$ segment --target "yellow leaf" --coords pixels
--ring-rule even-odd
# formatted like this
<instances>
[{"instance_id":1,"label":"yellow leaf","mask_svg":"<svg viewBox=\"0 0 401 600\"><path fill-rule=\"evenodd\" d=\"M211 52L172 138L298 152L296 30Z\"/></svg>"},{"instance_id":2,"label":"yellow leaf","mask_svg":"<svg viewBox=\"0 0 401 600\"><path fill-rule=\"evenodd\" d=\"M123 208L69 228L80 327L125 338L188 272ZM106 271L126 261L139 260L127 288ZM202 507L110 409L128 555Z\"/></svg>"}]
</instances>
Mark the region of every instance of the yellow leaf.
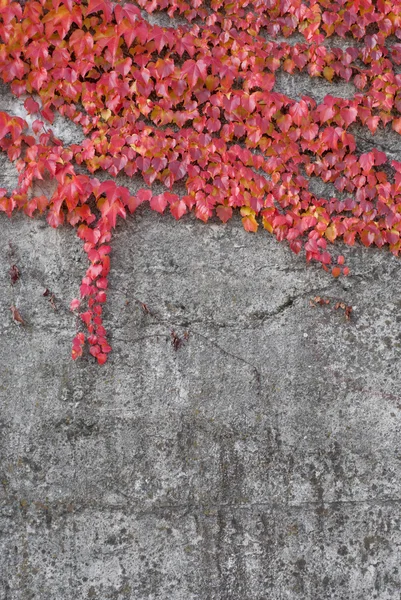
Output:
<instances>
[{"instance_id":1,"label":"yellow leaf","mask_svg":"<svg viewBox=\"0 0 401 600\"><path fill-rule=\"evenodd\" d=\"M335 73L333 68L328 66L326 66L323 70L323 74L326 79L331 82L333 78Z\"/></svg>"},{"instance_id":2,"label":"yellow leaf","mask_svg":"<svg viewBox=\"0 0 401 600\"><path fill-rule=\"evenodd\" d=\"M262 222L265 229L270 233L274 232L273 231L273 227L271 223L264 217L263 216Z\"/></svg>"},{"instance_id":3,"label":"yellow leaf","mask_svg":"<svg viewBox=\"0 0 401 600\"><path fill-rule=\"evenodd\" d=\"M337 236L337 232L336 229L335 224L331 224L325 231L325 236L330 242L334 242Z\"/></svg>"},{"instance_id":4,"label":"yellow leaf","mask_svg":"<svg viewBox=\"0 0 401 600\"><path fill-rule=\"evenodd\" d=\"M256 232L258 228L258 224L255 218L255 212L249 206L243 206L240 210L242 217L242 222L244 227L246 231Z\"/></svg>"}]
</instances>

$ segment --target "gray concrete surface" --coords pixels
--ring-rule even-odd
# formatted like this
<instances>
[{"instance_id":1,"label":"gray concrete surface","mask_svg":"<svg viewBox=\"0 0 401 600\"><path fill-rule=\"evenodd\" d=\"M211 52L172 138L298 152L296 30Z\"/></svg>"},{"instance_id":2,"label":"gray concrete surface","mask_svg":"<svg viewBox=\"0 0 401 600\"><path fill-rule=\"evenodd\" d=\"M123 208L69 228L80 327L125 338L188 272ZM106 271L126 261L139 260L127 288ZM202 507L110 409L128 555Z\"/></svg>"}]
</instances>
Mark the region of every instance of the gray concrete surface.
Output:
<instances>
[{"instance_id":1,"label":"gray concrete surface","mask_svg":"<svg viewBox=\"0 0 401 600\"><path fill-rule=\"evenodd\" d=\"M114 350L107 365L99 367L89 358L72 363L69 348L77 325L67 306L76 293L87 262L72 228L49 229L44 220L0 215L0 470L0 600L399 600L401 596L401 373L401 311L399 261L386 252L358 247L343 250L353 274L346 280L337 281L261 231L254 235L244 231L238 218L227 224L204 224L189 217L179 221L141 209L125 223L119 223L113 242L111 288L105 318ZM9 306L17 306L26 322L25 328L14 325ZM12 186L14 173L1 161L1 183ZM341 300L354 308L350 322L333 305ZM177 352L172 348L171 330L182 339L186 331L190 337ZM18 266L22 278L12 286L8 272L11 263ZM396 154L398 141L381 133L380 141ZM317 295L330 299L330 305L310 307L310 299ZM48 288L55 296L56 311L42 293ZM146 314L138 301L146 303L153 314Z\"/></svg>"}]
</instances>

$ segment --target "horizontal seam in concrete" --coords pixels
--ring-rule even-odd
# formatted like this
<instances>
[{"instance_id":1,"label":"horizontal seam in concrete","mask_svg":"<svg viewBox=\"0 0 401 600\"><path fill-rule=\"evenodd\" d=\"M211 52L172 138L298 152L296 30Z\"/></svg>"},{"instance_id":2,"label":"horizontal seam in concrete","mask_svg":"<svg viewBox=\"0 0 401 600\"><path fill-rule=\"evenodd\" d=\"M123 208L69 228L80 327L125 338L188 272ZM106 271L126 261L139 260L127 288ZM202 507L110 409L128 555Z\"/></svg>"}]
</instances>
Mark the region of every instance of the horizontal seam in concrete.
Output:
<instances>
[{"instance_id":1,"label":"horizontal seam in concrete","mask_svg":"<svg viewBox=\"0 0 401 600\"><path fill-rule=\"evenodd\" d=\"M386 499L372 498L374 499L326 501L307 501L295 504L283 504L267 502L241 503L224 503L188 504L184 503L157 505L152 505L141 509L139 504L104 504L91 502L90 505L81 505L73 500L64 500L62 504L68 504L72 505L74 509L63 514L67 515L69 514L73 515L87 510L94 511L108 511L122 510L126 512L147 515L162 511L171 511L202 512L206 514L216 510L249 510L258 509L263 510L267 509L273 511L280 512L317 510L322 511L329 509L334 509L343 507L356 507L360 506L371 507L397 506L401 504L401 498L390 498ZM28 505L42 502L41 500L29 500ZM130 497L123 492L115 489L115 493L120 494L128 498ZM53 504L49 501L49 507L57 511L57 505ZM6 515L2 514L3 519L9 517L14 518L14 515ZM12 502L19 502L14 498Z\"/></svg>"}]
</instances>

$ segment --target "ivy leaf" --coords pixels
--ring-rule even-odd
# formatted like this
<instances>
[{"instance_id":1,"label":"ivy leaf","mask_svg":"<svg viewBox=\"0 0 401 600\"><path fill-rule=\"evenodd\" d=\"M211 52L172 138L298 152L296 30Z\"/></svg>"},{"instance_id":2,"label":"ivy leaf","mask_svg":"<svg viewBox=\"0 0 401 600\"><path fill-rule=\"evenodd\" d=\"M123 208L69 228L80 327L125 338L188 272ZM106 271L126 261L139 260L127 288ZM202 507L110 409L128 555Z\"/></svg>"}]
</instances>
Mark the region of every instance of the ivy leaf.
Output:
<instances>
[{"instance_id":1,"label":"ivy leaf","mask_svg":"<svg viewBox=\"0 0 401 600\"><path fill-rule=\"evenodd\" d=\"M70 310L73 311L79 308L81 303L80 300L76 299L73 299L70 304Z\"/></svg>"},{"instance_id":2,"label":"ivy leaf","mask_svg":"<svg viewBox=\"0 0 401 600\"><path fill-rule=\"evenodd\" d=\"M135 211L138 206L144 202L150 201L151 197L152 199L152 194L151 190L145 189L141 189L137 192L136 196L130 196L130 197L127 204L129 209L131 213Z\"/></svg>"},{"instance_id":3,"label":"ivy leaf","mask_svg":"<svg viewBox=\"0 0 401 600\"><path fill-rule=\"evenodd\" d=\"M184 178L187 173L187 167L185 163L180 161L171 161L168 166L169 166L169 169L174 176L174 178L176 181L181 179Z\"/></svg>"},{"instance_id":4,"label":"ivy leaf","mask_svg":"<svg viewBox=\"0 0 401 600\"><path fill-rule=\"evenodd\" d=\"M154 210L160 213L163 213L168 203L167 196L166 198L166 193L163 193L156 196L153 196L150 201L150 207Z\"/></svg>"},{"instance_id":5,"label":"ivy leaf","mask_svg":"<svg viewBox=\"0 0 401 600\"><path fill-rule=\"evenodd\" d=\"M197 84L198 80L199 79L204 82L207 76L207 64L204 59L194 60L190 59L190 60L185 61L181 69L181 78L185 76L190 86L193 87Z\"/></svg>"},{"instance_id":6,"label":"ivy leaf","mask_svg":"<svg viewBox=\"0 0 401 600\"><path fill-rule=\"evenodd\" d=\"M392 121L392 127L397 133L401 134L401 118L397 118Z\"/></svg>"},{"instance_id":7,"label":"ivy leaf","mask_svg":"<svg viewBox=\"0 0 401 600\"><path fill-rule=\"evenodd\" d=\"M96 357L99 364L102 365L107 361L107 354L106 354L103 352L99 352Z\"/></svg>"},{"instance_id":8,"label":"ivy leaf","mask_svg":"<svg viewBox=\"0 0 401 600\"><path fill-rule=\"evenodd\" d=\"M97 205L101 213L103 218L107 218L108 223L111 228L115 228L117 216L120 216L125 219L126 217L126 212L124 207L120 200L112 196L112 200L107 197L102 197L97 201Z\"/></svg>"},{"instance_id":9,"label":"ivy leaf","mask_svg":"<svg viewBox=\"0 0 401 600\"><path fill-rule=\"evenodd\" d=\"M13 305L10 308L10 309L12 313L12 317L14 321L17 325L25 325L25 322L20 313L18 309Z\"/></svg>"},{"instance_id":10,"label":"ivy leaf","mask_svg":"<svg viewBox=\"0 0 401 600\"><path fill-rule=\"evenodd\" d=\"M52 228L56 228L63 224L64 220L64 213L63 213L59 210L50 209L47 216L47 220L49 224Z\"/></svg>"},{"instance_id":11,"label":"ivy leaf","mask_svg":"<svg viewBox=\"0 0 401 600\"><path fill-rule=\"evenodd\" d=\"M370 172L370 171L373 166L375 162L375 156L373 152L368 152L370 153L361 154L359 160L359 162L364 172Z\"/></svg>"},{"instance_id":12,"label":"ivy leaf","mask_svg":"<svg viewBox=\"0 0 401 600\"><path fill-rule=\"evenodd\" d=\"M109 0L89 0L88 7L86 12L86 16L102 11L106 19L106 22L110 21L111 16L112 12L112 6Z\"/></svg>"},{"instance_id":13,"label":"ivy leaf","mask_svg":"<svg viewBox=\"0 0 401 600\"><path fill-rule=\"evenodd\" d=\"M130 24L130 25L134 25L141 17L141 12L139 8L127 3L122 6L117 4L114 8L114 12L116 19L117 23L120 24L124 18L127 18Z\"/></svg>"},{"instance_id":14,"label":"ivy leaf","mask_svg":"<svg viewBox=\"0 0 401 600\"><path fill-rule=\"evenodd\" d=\"M355 121L357 117L358 113L357 109L354 107L345 107L340 110L340 114L346 126L347 127Z\"/></svg>"},{"instance_id":15,"label":"ivy leaf","mask_svg":"<svg viewBox=\"0 0 401 600\"><path fill-rule=\"evenodd\" d=\"M216 208L216 213L217 215L223 223L226 223L232 216L233 210L231 206L219 205Z\"/></svg>"},{"instance_id":16,"label":"ivy leaf","mask_svg":"<svg viewBox=\"0 0 401 600\"><path fill-rule=\"evenodd\" d=\"M292 123L292 118L290 114L283 114L285 115L280 115L277 120L277 124L280 129L284 133L288 131Z\"/></svg>"},{"instance_id":17,"label":"ivy leaf","mask_svg":"<svg viewBox=\"0 0 401 600\"><path fill-rule=\"evenodd\" d=\"M308 114L308 106L304 100L300 100L300 101L292 105L289 110L289 114L290 114L294 123L298 126L302 125L304 121Z\"/></svg>"},{"instance_id":18,"label":"ivy leaf","mask_svg":"<svg viewBox=\"0 0 401 600\"><path fill-rule=\"evenodd\" d=\"M326 127L323 131L321 135L321 138L324 143L331 149L337 150L338 146L339 135L338 128L330 127Z\"/></svg>"},{"instance_id":19,"label":"ivy leaf","mask_svg":"<svg viewBox=\"0 0 401 600\"><path fill-rule=\"evenodd\" d=\"M258 228L258 224L255 218L255 213L251 208L247 207L242 207L240 211L242 216L242 222L245 230L251 232L256 232Z\"/></svg>"},{"instance_id":20,"label":"ivy leaf","mask_svg":"<svg viewBox=\"0 0 401 600\"><path fill-rule=\"evenodd\" d=\"M24 105L25 108L29 114L33 114L38 112L40 107L38 103L31 97L30 97L25 100Z\"/></svg>"},{"instance_id":21,"label":"ivy leaf","mask_svg":"<svg viewBox=\"0 0 401 600\"><path fill-rule=\"evenodd\" d=\"M10 279L12 284L14 285L20 278L20 272L18 268L14 263L10 268L9 271Z\"/></svg>"},{"instance_id":22,"label":"ivy leaf","mask_svg":"<svg viewBox=\"0 0 401 600\"><path fill-rule=\"evenodd\" d=\"M187 212L187 207L184 201L180 199L179 199L170 203L170 211L174 218L178 220Z\"/></svg>"},{"instance_id":23,"label":"ivy leaf","mask_svg":"<svg viewBox=\"0 0 401 600\"><path fill-rule=\"evenodd\" d=\"M152 209L162 213L168 208L176 220L190 210L205 223L215 214L225 223L239 208L244 229L254 232L258 229L257 215L261 215L264 228L298 254L304 247L307 260L318 260L327 272L333 260L326 243L341 240L348 244L386 245L395 256L401 254L400 222L401 163L391 163L396 172L390 179L386 154L376 149L359 155L350 128L357 120L374 135L380 125L391 123L394 130L401 134L401 75L395 66L401 63L400 44L385 48L385 37L401 35L397 16L387 0L378 0L376 10L371 11L362 2L316 11L303 5L295 9L291 0L282 0L278 10L274 3L211 0L206 8L201 0L138 0L134 5L101 0L26 0L12 3L4 0L0 8L0 75L16 96L24 96L24 109L30 114L41 116L32 123L33 136L25 132L28 124L18 117L0 111L0 147L15 164L19 175L18 188L10 194L0 190L0 210L10 216L16 208L30 216L42 211L53 228L66 221L75 228L90 262L80 286L81 301L73 300L74 309L82 308L91 354L102 364L110 351L102 321L110 264L110 239L117 220L148 200ZM275 72L281 68L291 75L298 70L313 77L353 82L358 92L349 100L328 94L319 105L307 95L296 101L275 90ZM44 120L52 123L56 112L82 128L84 142L66 145L44 126ZM150 188L133 193L109 178L123 173L127 177L140 176L149 187L157 182L171 189L177 181L185 191L181 197L168 191L154 196ZM191 23L191 27L161 27L144 18L141 8L150 14L161 9L171 18L179 15ZM309 188L307 177L317 177L342 192L341 199L316 197ZM33 184L50 176L57 189L50 199L32 194ZM335 34L361 41L346 49L325 44L325 37ZM79 333L73 340L72 358L82 355L85 336ZM305 41L288 44L274 38L300 33ZM349 272L340 256L331 273L336 277ZM102 169L102 183L90 175ZM76 164L91 174L77 175Z\"/></svg>"}]
</instances>

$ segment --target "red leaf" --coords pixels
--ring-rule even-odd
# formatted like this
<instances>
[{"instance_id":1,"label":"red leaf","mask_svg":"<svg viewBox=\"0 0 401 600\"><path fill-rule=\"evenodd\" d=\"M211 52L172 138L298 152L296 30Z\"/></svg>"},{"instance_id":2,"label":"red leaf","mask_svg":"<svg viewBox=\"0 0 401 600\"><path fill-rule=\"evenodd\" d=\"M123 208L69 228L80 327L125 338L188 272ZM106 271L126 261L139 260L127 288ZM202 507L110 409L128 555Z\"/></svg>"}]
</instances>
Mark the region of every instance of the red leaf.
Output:
<instances>
[{"instance_id":1,"label":"red leaf","mask_svg":"<svg viewBox=\"0 0 401 600\"><path fill-rule=\"evenodd\" d=\"M73 311L79 308L80 306L80 300L76 299L73 299L70 304L70 310Z\"/></svg>"},{"instance_id":2,"label":"red leaf","mask_svg":"<svg viewBox=\"0 0 401 600\"><path fill-rule=\"evenodd\" d=\"M301 133L303 138L308 141L311 141L316 138L319 128L317 124L308 124L303 128Z\"/></svg>"},{"instance_id":3,"label":"red leaf","mask_svg":"<svg viewBox=\"0 0 401 600\"><path fill-rule=\"evenodd\" d=\"M130 196L128 199L126 204L131 214L145 201L145 198L141 197L139 193L135 196ZM149 199L150 199L152 195L150 191L151 190L143 190L149 192Z\"/></svg>"},{"instance_id":4,"label":"red leaf","mask_svg":"<svg viewBox=\"0 0 401 600\"><path fill-rule=\"evenodd\" d=\"M397 133L401 134L401 118L397 118L392 121L392 127Z\"/></svg>"},{"instance_id":5,"label":"red leaf","mask_svg":"<svg viewBox=\"0 0 401 600\"><path fill-rule=\"evenodd\" d=\"M366 121L366 124L373 135L376 132L378 125L380 121L380 117L378 116L370 116L372 117L368 117Z\"/></svg>"},{"instance_id":6,"label":"red leaf","mask_svg":"<svg viewBox=\"0 0 401 600\"><path fill-rule=\"evenodd\" d=\"M37 133L42 130L44 123L43 121L39 120L35 120L32 125L32 129L34 133Z\"/></svg>"},{"instance_id":7,"label":"red leaf","mask_svg":"<svg viewBox=\"0 0 401 600\"><path fill-rule=\"evenodd\" d=\"M218 205L216 208L216 213L217 215L223 223L226 223L232 216L233 211L231 206Z\"/></svg>"},{"instance_id":8,"label":"red leaf","mask_svg":"<svg viewBox=\"0 0 401 600\"><path fill-rule=\"evenodd\" d=\"M108 223L111 228L115 228L117 216L120 216L125 219L126 217L126 212L124 207L119 199L111 200L107 197L107 198L102 197L97 201L97 205L101 213L103 218L106 218Z\"/></svg>"},{"instance_id":9,"label":"red leaf","mask_svg":"<svg viewBox=\"0 0 401 600\"><path fill-rule=\"evenodd\" d=\"M38 112L40 107L38 103L31 97L30 97L25 100L24 105L25 108L29 114L37 113Z\"/></svg>"},{"instance_id":10,"label":"red leaf","mask_svg":"<svg viewBox=\"0 0 401 600\"><path fill-rule=\"evenodd\" d=\"M96 281L96 286L100 289L107 289L108 285L108 282L106 278L101 278Z\"/></svg>"},{"instance_id":11,"label":"red leaf","mask_svg":"<svg viewBox=\"0 0 401 600\"><path fill-rule=\"evenodd\" d=\"M163 193L156 196L153 196L150 201L150 207L154 210L158 212L163 213L168 203L167 196L166 198L166 193Z\"/></svg>"},{"instance_id":12,"label":"red leaf","mask_svg":"<svg viewBox=\"0 0 401 600\"><path fill-rule=\"evenodd\" d=\"M99 352L96 357L99 364L102 365L107 361L107 354L100 352Z\"/></svg>"},{"instance_id":13,"label":"red leaf","mask_svg":"<svg viewBox=\"0 0 401 600\"><path fill-rule=\"evenodd\" d=\"M89 350L89 352L92 356L97 357L101 351L101 349L99 345L97 344L93 344Z\"/></svg>"},{"instance_id":14,"label":"red leaf","mask_svg":"<svg viewBox=\"0 0 401 600\"><path fill-rule=\"evenodd\" d=\"M340 110L340 114L344 121L346 126L347 127L356 120L358 113L357 109L353 107L347 108L345 107Z\"/></svg>"},{"instance_id":15,"label":"red leaf","mask_svg":"<svg viewBox=\"0 0 401 600\"><path fill-rule=\"evenodd\" d=\"M89 311L80 314L82 321L87 325L89 325L91 323L92 317L92 313Z\"/></svg>"},{"instance_id":16,"label":"red leaf","mask_svg":"<svg viewBox=\"0 0 401 600\"><path fill-rule=\"evenodd\" d=\"M361 154L359 160L360 164L364 172L369 172L373 166L375 161L375 158L373 152L368 152L370 153Z\"/></svg>"},{"instance_id":17,"label":"red leaf","mask_svg":"<svg viewBox=\"0 0 401 600\"><path fill-rule=\"evenodd\" d=\"M51 123L53 123L54 119L54 113L47 107L45 107L41 109L41 113L44 118Z\"/></svg>"},{"instance_id":18,"label":"red leaf","mask_svg":"<svg viewBox=\"0 0 401 600\"><path fill-rule=\"evenodd\" d=\"M378 149L373 149L374 159L375 157L375 163L373 163L377 166L379 166L386 163L387 161L387 157L385 153L377 150Z\"/></svg>"},{"instance_id":19,"label":"red leaf","mask_svg":"<svg viewBox=\"0 0 401 600\"><path fill-rule=\"evenodd\" d=\"M10 268L9 273L12 284L15 284L20 278L20 272L18 268L14 263Z\"/></svg>"},{"instance_id":20,"label":"red leaf","mask_svg":"<svg viewBox=\"0 0 401 600\"><path fill-rule=\"evenodd\" d=\"M168 167L171 172L174 176L175 180L178 180L184 178L187 173L187 168L185 163L181 161L173 161L169 163Z\"/></svg>"},{"instance_id":21,"label":"red leaf","mask_svg":"<svg viewBox=\"0 0 401 600\"><path fill-rule=\"evenodd\" d=\"M64 222L64 213L51 209L48 214L47 219L48 222L51 227L56 228Z\"/></svg>"},{"instance_id":22,"label":"red leaf","mask_svg":"<svg viewBox=\"0 0 401 600\"><path fill-rule=\"evenodd\" d=\"M85 341L85 335L81 332L77 334L73 340L72 347L72 359L75 360L79 357L82 356L83 349L82 347Z\"/></svg>"},{"instance_id":23,"label":"red leaf","mask_svg":"<svg viewBox=\"0 0 401 600\"><path fill-rule=\"evenodd\" d=\"M111 16L112 10L112 6L109 0L89 0L88 6L86 14L88 16L91 14L101 11L103 12L105 16L107 21L109 21Z\"/></svg>"},{"instance_id":24,"label":"red leaf","mask_svg":"<svg viewBox=\"0 0 401 600\"><path fill-rule=\"evenodd\" d=\"M332 127L328 127L323 130L323 131L321 135L321 139L325 142L330 149L337 149L337 147L339 136L337 129L337 128Z\"/></svg>"},{"instance_id":25,"label":"red leaf","mask_svg":"<svg viewBox=\"0 0 401 600\"><path fill-rule=\"evenodd\" d=\"M185 214L187 210L187 206L183 200L180 199L170 204L170 211L174 218L178 220L179 219Z\"/></svg>"},{"instance_id":26,"label":"red leaf","mask_svg":"<svg viewBox=\"0 0 401 600\"><path fill-rule=\"evenodd\" d=\"M308 114L308 106L304 100L301 100L297 103L296 103L290 107L289 112L292 118L292 120L297 126L301 125Z\"/></svg>"},{"instance_id":27,"label":"red leaf","mask_svg":"<svg viewBox=\"0 0 401 600\"><path fill-rule=\"evenodd\" d=\"M286 133L289 129L292 123L292 118L289 113L284 115L280 115L280 116L277 120L277 124L281 131Z\"/></svg>"},{"instance_id":28,"label":"red leaf","mask_svg":"<svg viewBox=\"0 0 401 600\"><path fill-rule=\"evenodd\" d=\"M44 83L48 80L49 76L48 71L43 67L36 70L31 71L28 76L28 80L30 84L34 89L39 91L44 85Z\"/></svg>"},{"instance_id":29,"label":"red leaf","mask_svg":"<svg viewBox=\"0 0 401 600\"><path fill-rule=\"evenodd\" d=\"M207 65L206 61L202 59L195 61L191 59L184 62L184 63L181 69L181 78L186 75L186 78L190 86L194 87L199 79L204 82L207 76Z\"/></svg>"},{"instance_id":30,"label":"red leaf","mask_svg":"<svg viewBox=\"0 0 401 600\"><path fill-rule=\"evenodd\" d=\"M106 255L110 254L111 250L111 247L107 245L103 245L98 248L99 255L100 257L104 257Z\"/></svg>"},{"instance_id":31,"label":"red leaf","mask_svg":"<svg viewBox=\"0 0 401 600\"><path fill-rule=\"evenodd\" d=\"M335 111L331 103L329 104L322 103L316 110L319 114L319 119L322 124L329 120L330 120L334 117L335 113ZM325 102L326 100L328 97L326 97Z\"/></svg>"},{"instance_id":32,"label":"red leaf","mask_svg":"<svg viewBox=\"0 0 401 600\"><path fill-rule=\"evenodd\" d=\"M25 325L25 322L17 308L13 305L10 307L10 311L11 309L13 319L16 324Z\"/></svg>"}]
</instances>

